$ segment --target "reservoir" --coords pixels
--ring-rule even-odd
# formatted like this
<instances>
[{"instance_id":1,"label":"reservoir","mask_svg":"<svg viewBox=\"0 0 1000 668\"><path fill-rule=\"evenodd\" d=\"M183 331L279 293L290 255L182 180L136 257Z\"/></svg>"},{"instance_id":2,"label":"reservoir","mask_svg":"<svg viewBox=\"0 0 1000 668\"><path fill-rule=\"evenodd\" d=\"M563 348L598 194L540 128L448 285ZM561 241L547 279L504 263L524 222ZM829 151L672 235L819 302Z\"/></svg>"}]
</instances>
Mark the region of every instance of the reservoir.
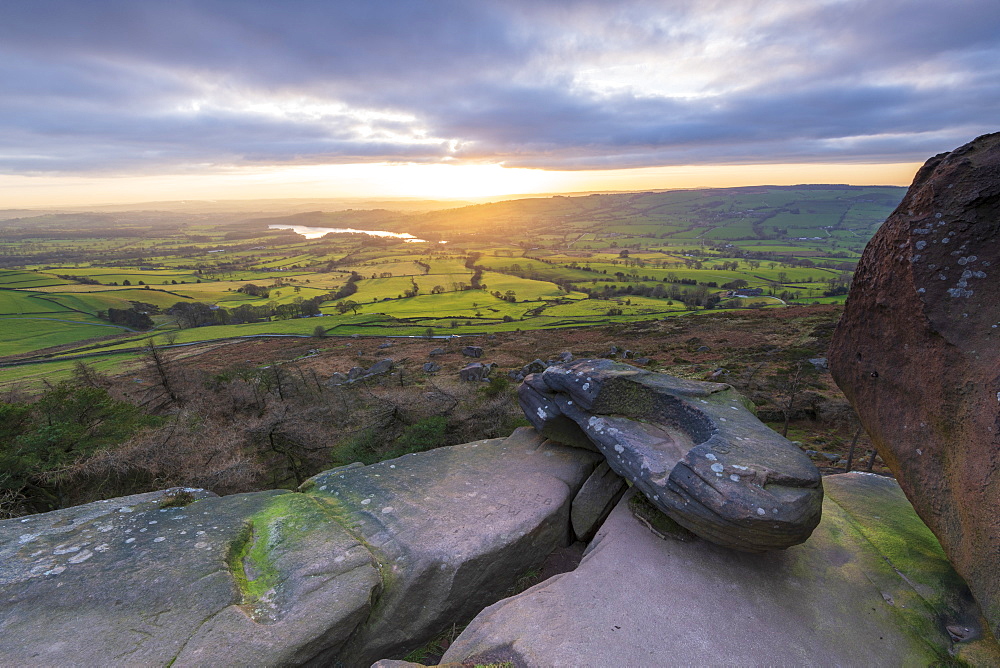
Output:
<instances>
[{"instance_id":1,"label":"reservoir","mask_svg":"<svg viewBox=\"0 0 1000 668\"><path fill-rule=\"evenodd\" d=\"M272 225L267 226L271 229L289 229L303 236L308 239L316 239L321 237L328 233L349 233L364 234L379 237L386 237L402 239L407 242L425 242L407 233L395 233L386 231L366 230L362 230L350 228L336 228L316 227L297 225Z\"/></svg>"}]
</instances>

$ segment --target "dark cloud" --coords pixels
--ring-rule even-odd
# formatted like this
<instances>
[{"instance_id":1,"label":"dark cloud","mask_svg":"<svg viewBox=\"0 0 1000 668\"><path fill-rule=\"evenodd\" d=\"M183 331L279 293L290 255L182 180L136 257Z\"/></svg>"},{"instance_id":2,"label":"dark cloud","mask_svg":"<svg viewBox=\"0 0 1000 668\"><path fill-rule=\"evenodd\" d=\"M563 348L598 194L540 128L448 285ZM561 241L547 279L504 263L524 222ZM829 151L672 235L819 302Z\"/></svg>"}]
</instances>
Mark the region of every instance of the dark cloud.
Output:
<instances>
[{"instance_id":1,"label":"dark cloud","mask_svg":"<svg viewBox=\"0 0 1000 668\"><path fill-rule=\"evenodd\" d=\"M952 147L979 133L995 130L1000 96L1000 5L996 0L771 2L749 1L600 2L423 0L369 2L214 0L136 1L37 0L3 4L0 20L0 170L9 173L128 173L220 168L248 164L310 164L373 161L501 160L510 165L572 169L687 164L805 161L912 161Z\"/></svg>"}]
</instances>

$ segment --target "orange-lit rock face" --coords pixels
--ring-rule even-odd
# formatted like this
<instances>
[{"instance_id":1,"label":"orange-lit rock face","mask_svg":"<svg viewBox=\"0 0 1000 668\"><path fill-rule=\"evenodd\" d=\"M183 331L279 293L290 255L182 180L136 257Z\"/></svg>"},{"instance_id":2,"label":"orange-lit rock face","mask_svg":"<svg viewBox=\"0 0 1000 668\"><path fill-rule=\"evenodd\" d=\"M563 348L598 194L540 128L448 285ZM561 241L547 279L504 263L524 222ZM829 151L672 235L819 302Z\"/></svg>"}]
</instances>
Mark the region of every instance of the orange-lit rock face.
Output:
<instances>
[{"instance_id":1,"label":"orange-lit rock face","mask_svg":"<svg viewBox=\"0 0 1000 668\"><path fill-rule=\"evenodd\" d=\"M836 331L829 356L832 376L853 404L881 454L919 514L938 537L959 573L967 579L995 632L1000 626L1000 571L997 567L1000 533L1000 272L1000 135L985 135L954 151L931 158L918 173L905 198L868 245L859 264L844 315Z\"/></svg>"}]
</instances>

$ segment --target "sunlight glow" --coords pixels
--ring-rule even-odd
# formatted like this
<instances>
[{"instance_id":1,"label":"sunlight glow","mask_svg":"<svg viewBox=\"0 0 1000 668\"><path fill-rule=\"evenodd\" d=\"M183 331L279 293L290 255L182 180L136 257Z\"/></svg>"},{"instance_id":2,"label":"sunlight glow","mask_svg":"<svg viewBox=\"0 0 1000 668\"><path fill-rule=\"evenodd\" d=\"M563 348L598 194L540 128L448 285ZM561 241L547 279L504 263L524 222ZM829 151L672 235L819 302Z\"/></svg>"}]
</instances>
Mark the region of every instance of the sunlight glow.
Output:
<instances>
[{"instance_id":1,"label":"sunlight glow","mask_svg":"<svg viewBox=\"0 0 1000 668\"><path fill-rule=\"evenodd\" d=\"M0 200L5 208L86 205L194 199L322 198L345 198L500 199L516 195L745 186L750 185L790 185L806 183L833 183L857 185L910 185L919 163L845 164L712 165L581 171L552 171L504 167L498 164L408 164L371 163L234 169L224 173L121 177L33 176L0 176Z\"/></svg>"}]
</instances>

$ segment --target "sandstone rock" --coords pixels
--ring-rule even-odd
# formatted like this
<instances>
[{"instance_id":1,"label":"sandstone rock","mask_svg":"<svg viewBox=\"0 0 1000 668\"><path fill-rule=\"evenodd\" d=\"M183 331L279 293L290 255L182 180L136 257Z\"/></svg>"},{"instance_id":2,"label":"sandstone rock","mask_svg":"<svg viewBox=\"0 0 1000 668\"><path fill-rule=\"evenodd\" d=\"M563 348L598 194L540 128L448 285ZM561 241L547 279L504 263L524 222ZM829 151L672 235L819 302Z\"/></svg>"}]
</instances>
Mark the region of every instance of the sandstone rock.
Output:
<instances>
[{"instance_id":1,"label":"sandstone rock","mask_svg":"<svg viewBox=\"0 0 1000 668\"><path fill-rule=\"evenodd\" d=\"M365 376L381 375L392 371L394 367L394 360L390 358L386 358L377 362L373 365L365 372Z\"/></svg>"},{"instance_id":2,"label":"sandstone rock","mask_svg":"<svg viewBox=\"0 0 1000 668\"><path fill-rule=\"evenodd\" d=\"M573 540L570 517L573 501L599 461L598 455L554 444L523 427L509 437L424 452L366 467L356 463L328 471L306 482L301 493L278 491L199 499L185 507L164 507L162 492L113 500L0 523L0 663L16 665L280 665L309 664L366 666L376 659L409 651L503 596L521 575Z\"/></svg>"},{"instance_id":3,"label":"sandstone rock","mask_svg":"<svg viewBox=\"0 0 1000 668\"><path fill-rule=\"evenodd\" d=\"M549 365L544 362L540 359L536 359L522 367L522 374L527 375L533 373L539 373L545 370Z\"/></svg>"},{"instance_id":4,"label":"sandstone rock","mask_svg":"<svg viewBox=\"0 0 1000 668\"><path fill-rule=\"evenodd\" d=\"M956 569L966 578L996 632L1000 632L1000 574L996 556L1000 550L1000 456L1000 424L997 419L1000 396L1000 291L996 272L1000 267L1000 133L983 136L957 150L931 158L916 176L904 200L872 239L861 258L844 315L836 329L829 354L831 373L857 411L881 456L897 477L916 510L940 540Z\"/></svg>"},{"instance_id":5,"label":"sandstone rock","mask_svg":"<svg viewBox=\"0 0 1000 668\"><path fill-rule=\"evenodd\" d=\"M557 360L561 363L566 363L570 362L574 360L573 354L569 351L563 351L557 356Z\"/></svg>"},{"instance_id":6,"label":"sandstone rock","mask_svg":"<svg viewBox=\"0 0 1000 668\"><path fill-rule=\"evenodd\" d=\"M659 538L633 517L626 498L613 510L577 570L559 575L484 610L448 649L441 662L513 661L518 666L793 665L923 665L960 663L998 665L1000 648L983 630L981 617L960 577L951 569L933 535L921 523L893 480L867 474L854 473L828 477L822 522L808 542L781 552L750 554L723 549L701 540L690 542ZM950 626L967 638L956 642L946 630Z\"/></svg>"},{"instance_id":7,"label":"sandstone rock","mask_svg":"<svg viewBox=\"0 0 1000 668\"><path fill-rule=\"evenodd\" d=\"M807 361L816 369L821 371L828 370L829 366L828 359L824 357L818 358L811 358Z\"/></svg>"},{"instance_id":8,"label":"sandstone rock","mask_svg":"<svg viewBox=\"0 0 1000 668\"><path fill-rule=\"evenodd\" d=\"M465 346L462 350L462 355L469 357L478 358L482 356L483 350L480 346Z\"/></svg>"},{"instance_id":9,"label":"sandstone rock","mask_svg":"<svg viewBox=\"0 0 1000 668\"><path fill-rule=\"evenodd\" d=\"M573 531L577 539L586 542L591 540L601 524L627 489L625 481L611 470L606 461L600 464L585 482L573 501L571 509L571 520Z\"/></svg>"},{"instance_id":10,"label":"sandstone rock","mask_svg":"<svg viewBox=\"0 0 1000 668\"><path fill-rule=\"evenodd\" d=\"M353 367L348 370L347 376L347 380L352 381L361 378L365 373L365 369L361 367Z\"/></svg>"},{"instance_id":11,"label":"sandstone rock","mask_svg":"<svg viewBox=\"0 0 1000 668\"><path fill-rule=\"evenodd\" d=\"M438 347L430 351L429 355L432 356L436 356L443 355L447 353L447 351L443 348Z\"/></svg>"},{"instance_id":12,"label":"sandstone rock","mask_svg":"<svg viewBox=\"0 0 1000 668\"><path fill-rule=\"evenodd\" d=\"M493 364L484 364L476 362L469 364L459 371L459 377L462 381L473 382L486 381L492 370Z\"/></svg>"},{"instance_id":13,"label":"sandstone rock","mask_svg":"<svg viewBox=\"0 0 1000 668\"><path fill-rule=\"evenodd\" d=\"M583 360L528 376L519 389L519 400L529 420L541 434L575 446L589 440L603 454L614 471L636 485L657 506L684 527L721 545L748 551L780 549L805 541L820 519L822 492L818 470L801 450L765 426L745 406L742 399L730 385L683 380L606 360Z\"/></svg>"},{"instance_id":14,"label":"sandstone rock","mask_svg":"<svg viewBox=\"0 0 1000 668\"><path fill-rule=\"evenodd\" d=\"M335 651L368 613L370 600L382 585L373 559L366 549L328 516L322 505L305 495L275 491L198 500L186 507L160 507L160 492L116 499L0 523L0 653L5 663L25 665L247 665L300 663L323 651Z\"/></svg>"},{"instance_id":15,"label":"sandstone rock","mask_svg":"<svg viewBox=\"0 0 1000 668\"><path fill-rule=\"evenodd\" d=\"M336 660L347 666L368 666L375 660L400 654L422 644L456 620L469 619L490 602L497 601L525 570L540 563L554 548L569 544L571 502L598 462L599 456L546 441L529 428L520 428L507 439L495 439L428 451L358 469L320 474L302 486L306 493L329 504L330 511L366 541L382 566L385 587L372 615L339 654L319 656L319 660Z\"/></svg>"},{"instance_id":16,"label":"sandstone rock","mask_svg":"<svg viewBox=\"0 0 1000 668\"><path fill-rule=\"evenodd\" d=\"M333 372L330 378L324 383L328 386L334 386L343 384L348 382L348 375L338 372Z\"/></svg>"},{"instance_id":17,"label":"sandstone rock","mask_svg":"<svg viewBox=\"0 0 1000 668\"><path fill-rule=\"evenodd\" d=\"M423 371L429 373L433 373L441 370L441 366L434 362L428 362L423 365Z\"/></svg>"}]
</instances>

